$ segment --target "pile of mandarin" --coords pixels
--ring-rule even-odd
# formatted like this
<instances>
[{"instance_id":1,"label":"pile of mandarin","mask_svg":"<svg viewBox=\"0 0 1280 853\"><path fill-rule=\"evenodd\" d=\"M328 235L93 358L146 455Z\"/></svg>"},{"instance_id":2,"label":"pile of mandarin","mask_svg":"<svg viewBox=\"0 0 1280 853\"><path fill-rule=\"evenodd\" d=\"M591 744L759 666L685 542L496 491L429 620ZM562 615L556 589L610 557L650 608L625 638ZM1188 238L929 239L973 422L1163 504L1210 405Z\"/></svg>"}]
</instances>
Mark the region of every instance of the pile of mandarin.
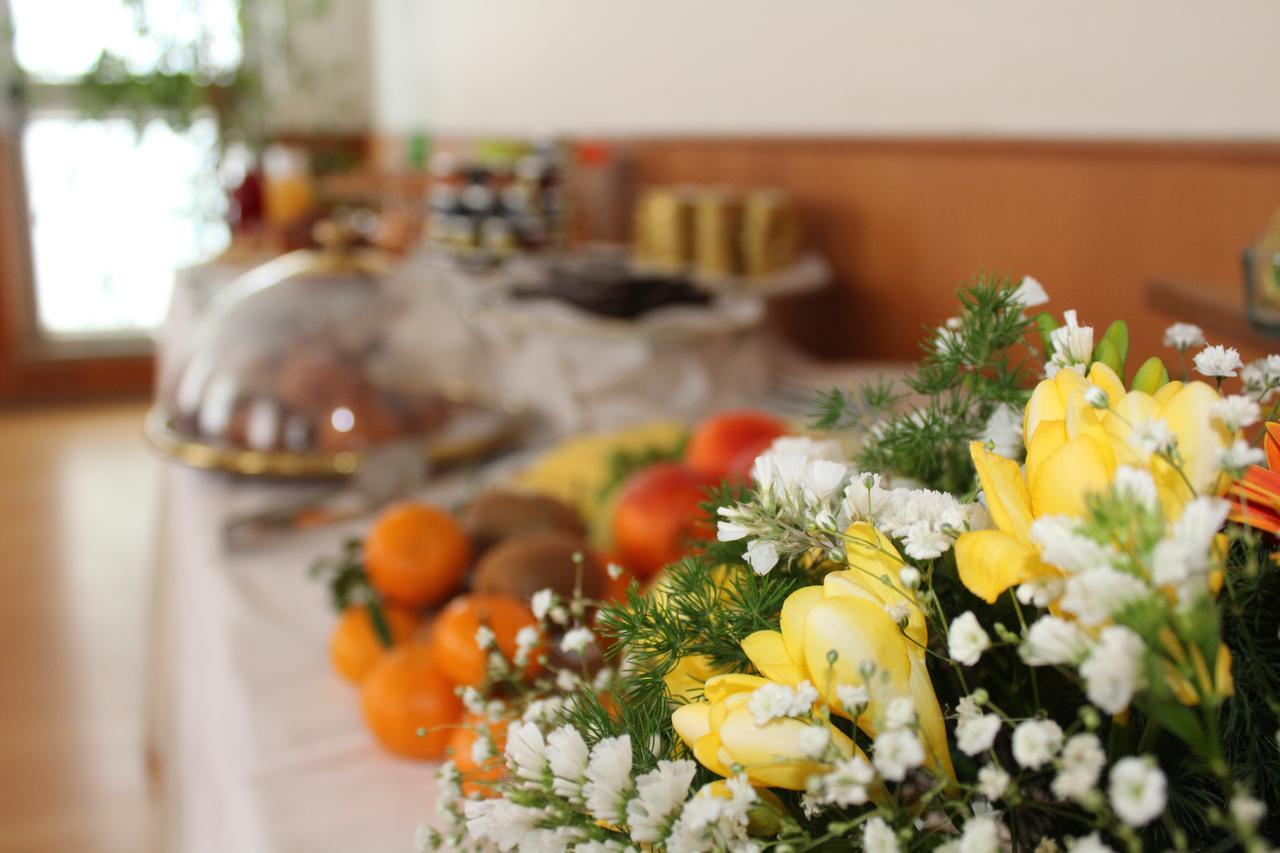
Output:
<instances>
[{"instance_id":1,"label":"pile of mandarin","mask_svg":"<svg viewBox=\"0 0 1280 853\"><path fill-rule=\"evenodd\" d=\"M497 650L509 662L516 658L517 634L529 625L545 633L529 606L533 594L548 587L563 600L624 601L632 581L652 589L665 565L695 551L715 530L701 506L709 489L726 480L745 481L755 457L788 431L778 419L743 410L709 417L688 434L680 424L651 424L609 434L572 439L539 459L507 488L482 492L456 514L421 503L400 503L383 510L364 537L360 551L361 571L385 631L377 630L370 601L350 605L339 615L328 648L335 671L360 689L364 720L377 741L396 756L425 760L452 758L469 781L492 779L504 772L499 760L476 766L470 746L484 729L501 752L507 724L467 713L459 696L462 687L488 688L489 654L476 640L480 627L488 627ZM540 633L539 644L515 677L531 680L541 673L544 660L577 665L582 661L559 661L558 638ZM654 456L610 489L607 477L612 457L628 453Z\"/></svg>"}]
</instances>

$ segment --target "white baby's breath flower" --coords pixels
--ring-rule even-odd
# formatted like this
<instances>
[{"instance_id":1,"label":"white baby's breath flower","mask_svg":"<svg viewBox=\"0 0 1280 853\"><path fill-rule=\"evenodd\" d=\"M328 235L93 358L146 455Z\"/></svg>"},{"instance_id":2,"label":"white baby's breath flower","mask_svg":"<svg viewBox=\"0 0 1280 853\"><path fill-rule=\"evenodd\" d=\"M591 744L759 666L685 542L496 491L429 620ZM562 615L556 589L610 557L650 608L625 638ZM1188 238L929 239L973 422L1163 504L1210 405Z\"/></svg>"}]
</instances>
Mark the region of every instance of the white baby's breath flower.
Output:
<instances>
[{"instance_id":1,"label":"white baby's breath flower","mask_svg":"<svg viewBox=\"0 0 1280 853\"><path fill-rule=\"evenodd\" d=\"M1175 349L1184 353L1193 347L1204 346L1206 342L1202 329L1197 325L1179 322L1171 325L1165 330L1163 340L1164 345Z\"/></svg>"},{"instance_id":2,"label":"white baby's breath flower","mask_svg":"<svg viewBox=\"0 0 1280 853\"><path fill-rule=\"evenodd\" d=\"M980 793L990 801L995 802L1002 798L1008 789L1011 781L1010 775L997 765L987 764L980 769L978 775L978 788Z\"/></svg>"},{"instance_id":3,"label":"white baby's breath flower","mask_svg":"<svg viewBox=\"0 0 1280 853\"><path fill-rule=\"evenodd\" d=\"M470 753L473 762L477 765L483 765L490 759L496 756L496 753L492 739L485 734L481 734L473 741Z\"/></svg>"},{"instance_id":4,"label":"white baby's breath flower","mask_svg":"<svg viewBox=\"0 0 1280 853\"><path fill-rule=\"evenodd\" d=\"M1172 451L1177 445L1177 436L1170 429L1164 419L1159 418L1149 419L1136 422L1128 438L1128 443L1145 454L1166 454Z\"/></svg>"},{"instance_id":5,"label":"white baby's breath flower","mask_svg":"<svg viewBox=\"0 0 1280 853\"><path fill-rule=\"evenodd\" d=\"M1067 840L1067 847L1068 853L1115 853L1114 849L1102 841L1101 837L1096 832L1082 837Z\"/></svg>"},{"instance_id":6,"label":"white baby's breath flower","mask_svg":"<svg viewBox=\"0 0 1280 853\"><path fill-rule=\"evenodd\" d=\"M457 693L467 711L474 714L483 714L485 705L485 701L482 695L475 687L469 686L465 686L457 689Z\"/></svg>"},{"instance_id":7,"label":"white baby's breath flower","mask_svg":"<svg viewBox=\"0 0 1280 853\"><path fill-rule=\"evenodd\" d=\"M972 666L976 664L984 651L990 647L990 639L972 611L966 611L951 621L948 633L948 650L952 658L965 666Z\"/></svg>"},{"instance_id":8,"label":"white baby's breath flower","mask_svg":"<svg viewBox=\"0 0 1280 853\"><path fill-rule=\"evenodd\" d=\"M1219 467L1234 477L1242 476L1249 466L1261 464L1265 458L1264 452L1260 449L1252 446L1242 439L1236 439L1233 444L1221 451L1218 458Z\"/></svg>"},{"instance_id":9,"label":"white baby's breath flower","mask_svg":"<svg viewBox=\"0 0 1280 853\"><path fill-rule=\"evenodd\" d=\"M538 630L531 625L526 625L516 632L516 653L524 652L528 653L538 646L538 641L541 636Z\"/></svg>"},{"instance_id":10,"label":"white baby's breath flower","mask_svg":"<svg viewBox=\"0 0 1280 853\"><path fill-rule=\"evenodd\" d=\"M753 571L758 575L766 575L776 566L780 559L777 545L772 542L758 539L751 542L746 549L745 556Z\"/></svg>"},{"instance_id":11,"label":"white baby's breath flower","mask_svg":"<svg viewBox=\"0 0 1280 853\"><path fill-rule=\"evenodd\" d=\"M1247 794L1236 794L1230 802L1229 809L1232 817L1244 830L1253 831L1266 814L1267 808L1265 803Z\"/></svg>"},{"instance_id":12,"label":"white baby's breath flower","mask_svg":"<svg viewBox=\"0 0 1280 853\"><path fill-rule=\"evenodd\" d=\"M1064 311L1064 324L1050 333L1050 340L1054 352L1046 369L1050 376L1065 368L1075 369L1082 373L1092 358L1093 346L1093 327L1079 325L1076 310Z\"/></svg>"},{"instance_id":13,"label":"white baby's breath flower","mask_svg":"<svg viewBox=\"0 0 1280 853\"><path fill-rule=\"evenodd\" d=\"M690 785L698 767L693 761L683 759L674 761L661 760L655 769L636 778L636 796L627 803L627 819L633 841L644 844L654 844L664 840L666 827L688 795Z\"/></svg>"},{"instance_id":14,"label":"white baby's breath flower","mask_svg":"<svg viewBox=\"0 0 1280 853\"><path fill-rule=\"evenodd\" d=\"M1012 745L1014 757L1018 764L1029 769L1038 769L1053 759L1063 742L1063 731L1053 720L1029 720L1021 723L1014 729Z\"/></svg>"},{"instance_id":15,"label":"white baby's breath flower","mask_svg":"<svg viewBox=\"0 0 1280 853\"><path fill-rule=\"evenodd\" d=\"M539 784L543 782L548 768L545 740L541 730L534 724L527 722L519 722L509 726L505 754L508 765L516 777L526 782Z\"/></svg>"},{"instance_id":16,"label":"white baby's breath flower","mask_svg":"<svg viewBox=\"0 0 1280 853\"><path fill-rule=\"evenodd\" d=\"M1231 505L1223 499L1202 496L1194 499L1187 504L1178 520L1171 525L1165 537L1155 547L1152 559L1152 580L1160 586L1173 586L1181 595L1184 585L1190 593L1196 588L1188 582L1200 579L1200 589L1205 587L1204 581L1214 564L1211 552L1217 533L1225 521Z\"/></svg>"},{"instance_id":17,"label":"white baby's breath flower","mask_svg":"<svg viewBox=\"0 0 1280 853\"><path fill-rule=\"evenodd\" d=\"M1077 624L1052 615L1043 615L1029 627L1019 651L1024 662L1032 666L1071 664L1078 663L1087 655L1092 641Z\"/></svg>"},{"instance_id":18,"label":"white baby's breath flower","mask_svg":"<svg viewBox=\"0 0 1280 853\"><path fill-rule=\"evenodd\" d=\"M622 575L624 571L622 566L613 562L609 562L606 567L606 575L612 580L618 580Z\"/></svg>"},{"instance_id":19,"label":"white baby's breath flower","mask_svg":"<svg viewBox=\"0 0 1280 853\"><path fill-rule=\"evenodd\" d=\"M562 669L556 676L555 683L558 689L567 694L573 692L579 685L581 679L574 671L567 669Z\"/></svg>"},{"instance_id":20,"label":"white baby's breath flower","mask_svg":"<svg viewBox=\"0 0 1280 853\"><path fill-rule=\"evenodd\" d=\"M825 753L830 742L830 729L824 725L805 727L797 736L797 745L801 752L812 759L821 759Z\"/></svg>"},{"instance_id":21,"label":"white baby's breath flower","mask_svg":"<svg viewBox=\"0 0 1280 853\"><path fill-rule=\"evenodd\" d=\"M1089 733L1075 735L1067 741L1063 748L1059 770L1051 785L1053 793L1059 798L1083 801L1094 791L1106 761L1106 754L1098 738Z\"/></svg>"},{"instance_id":22,"label":"white baby's breath flower","mask_svg":"<svg viewBox=\"0 0 1280 853\"><path fill-rule=\"evenodd\" d=\"M1243 395L1230 395L1213 404L1210 409L1211 416L1221 422L1229 431L1234 432L1257 423L1261 416L1260 406L1254 399Z\"/></svg>"},{"instance_id":23,"label":"white baby's breath flower","mask_svg":"<svg viewBox=\"0 0 1280 853\"><path fill-rule=\"evenodd\" d=\"M899 581L906 590L915 590L919 585L921 581L921 574L917 568L910 566L904 566L899 572Z\"/></svg>"},{"instance_id":24,"label":"white baby's breath flower","mask_svg":"<svg viewBox=\"0 0 1280 853\"><path fill-rule=\"evenodd\" d=\"M1115 549L1091 539L1080 532L1081 522L1077 519L1059 515L1046 515L1035 519L1030 530L1031 539L1041 548L1041 559L1046 563L1071 573L1076 573L1103 566L1110 566L1119 555Z\"/></svg>"},{"instance_id":25,"label":"white baby's breath flower","mask_svg":"<svg viewBox=\"0 0 1280 853\"><path fill-rule=\"evenodd\" d=\"M885 711L884 727L888 729L907 728L915 727L917 720L917 716L913 700L909 697L895 697L888 705Z\"/></svg>"},{"instance_id":26,"label":"white baby's breath flower","mask_svg":"<svg viewBox=\"0 0 1280 853\"><path fill-rule=\"evenodd\" d=\"M549 588L544 588L534 593L530 600L530 604L533 614L537 620L542 621L546 619L549 612L556 602L556 596L553 590Z\"/></svg>"},{"instance_id":27,"label":"white baby's breath flower","mask_svg":"<svg viewBox=\"0 0 1280 853\"><path fill-rule=\"evenodd\" d=\"M1000 843L1001 827L998 821L988 815L975 815L966 822L963 828L961 836L956 846L956 853L999 853L1001 847Z\"/></svg>"},{"instance_id":28,"label":"white baby's breath flower","mask_svg":"<svg viewBox=\"0 0 1280 853\"><path fill-rule=\"evenodd\" d=\"M1080 667L1080 674L1085 680L1088 699L1108 714L1117 714L1126 709L1135 692L1143 686L1142 658L1144 649L1141 639L1131 630L1122 626L1108 626L1101 631L1098 642Z\"/></svg>"},{"instance_id":29,"label":"white baby's breath flower","mask_svg":"<svg viewBox=\"0 0 1280 853\"><path fill-rule=\"evenodd\" d=\"M1151 822L1163 812L1166 804L1167 784L1165 775L1149 756L1128 756L1117 761L1110 771L1109 796L1113 810L1129 826L1139 827Z\"/></svg>"},{"instance_id":30,"label":"white baby's breath flower","mask_svg":"<svg viewBox=\"0 0 1280 853\"><path fill-rule=\"evenodd\" d=\"M488 650L496 647L496 636L492 630L486 625L481 625L476 629L475 639L477 646L482 650Z\"/></svg>"},{"instance_id":31,"label":"white baby's breath flower","mask_svg":"<svg viewBox=\"0 0 1280 853\"><path fill-rule=\"evenodd\" d=\"M1044 609L1054 602L1061 596L1064 585L1062 579L1057 576L1044 576L1017 585L1015 595L1020 603Z\"/></svg>"},{"instance_id":32,"label":"white baby's breath flower","mask_svg":"<svg viewBox=\"0 0 1280 853\"><path fill-rule=\"evenodd\" d=\"M870 698L868 688L862 684L857 685L839 684L835 689L837 698L842 708L852 717L856 718L858 715L857 710L869 704Z\"/></svg>"},{"instance_id":33,"label":"white baby's breath flower","mask_svg":"<svg viewBox=\"0 0 1280 853\"><path fill-rule=\"evenodd\" d=\"M1038 306L1049 302L1049 296L1039 281L1028 275L1023 277L1013 296L1013 300L1022 305L1024 309Z\"/></svg>"},{"instance_id":34,"label":"white baby's breath flower","mask_svg":"<svg viewBox=\"0 0 1280 853\"><path fill-rule=\"evenodd\" d=\"M1194 364L1197 371L1206 377L1217 378L1234 377L1244 365L1236 349L1218 345L1206 347L1194 356Z\"/></svg>"},{"instance_id":35,"label":"white baby's breath flower","mask_svg":"<svg viewBox=\"0 0 1280 853\"><path fill-rule=\"evenodd\" d=\"M1140 579L1131 574L1107 567L1102 567L1071 576L1065 583L1063 596L1060 601L1062 610L1075 616L1083 626L1092 627L1109 620L1112 615L1131 603L1142 598L1151 592L1150 588Z\"/></svg>"},{"instance_id":36,"label":"white baby's breath flower","mask_svg":"<svg viewBox=\"0 0 1280 853\"><path fill-rule=\"evenodd\" d=\"M591 630L584 627L577 627L566 632L561 641L560 647L562 651L572 654L581 654L596 640L595 635Z\"/></svg>"},{"instance_id":37,"label":"white baby's breath flower","mask_svg":"<svg viewBox=\"0 0 1280 853\"><path fill-rule=\"evenodd\" d=\"M837 761L830 772L818 779L816 786L819 800L826 803L847 807L861 805L867 802L869 797L869 788L875 780L875 774L870 764L861 756L854 757Z\"/></svg>"},{"instance_id":38,"label":"white baby's breath flower","mask_svg":"<svg viewBox=\"0 0 1280 853\"><path fill-rule=\"evenodd\" d=\"M900 849L896 834L892 828L881 818L873 815L863 826L862 849L865 853L899 853Z\"/></svg>"},{"instance_id":39,"label":"white baby's breath flower","mask_svg":"<svg viewBox=\"0 0 1280 853\"><path fill-rule=\"evenodd\" d=\"M586 781L583 787L583 795L588 809L595 818L610 824L619 824L626 820L625 804L631 790L632 749L629 736L623 735L603 739L592 748L585 775Z\"/></svg>"},{"instance_id":40,"label":"white baby's breath flower","mask_svg":"<svg viewBox=\"0 0 1280 853\"><path fill-rule=\"evenodd\" d=\"M763 726L772 719L803 716L811 712L814 703L819 697L818 692L806 679L794 688L784 684L770 683L762 686L753 691L747 705L753 716L757 725Z\"/></svg>"},{"instance_id":41,"label":"white baby's breath flower","mask_svg":"<svg viewBox=\"0 0 1280 853\"><path fill-rule=\"evenodd\" d=\"M1148 508L1155 508L1158 504L1158 494L1152 475L1146 470L1127 465L1122 465L1117 467L1113 483L1113 489L1118 497L1129 499Z\"/></svg>"},{"instance_id":42,"label":"white baby's breath flower","mask_svg":"<svg viewBox=\"0 0 1280 853\"><path fill-rule=\"evenodd\" d=\"M958 722L956 728L957 745L961 751L970 756L977 755L991 748L1002 725L1000 717L995 714L979 714L961 718Z\"/></svg>"},{"instance_id":43,"label":"white baby's breath flower","mask_svg":"<svg viewBox=\"0 0 1280 853\"><path fill-rule=\"evenodd\" d=\"M902 781L910 770L923 764L925 757L924 749L917 734L909 729L894 729L880 734L875 741L872 761L875 768L884 778L893 781Z\"/></svg>"}]
</instances>

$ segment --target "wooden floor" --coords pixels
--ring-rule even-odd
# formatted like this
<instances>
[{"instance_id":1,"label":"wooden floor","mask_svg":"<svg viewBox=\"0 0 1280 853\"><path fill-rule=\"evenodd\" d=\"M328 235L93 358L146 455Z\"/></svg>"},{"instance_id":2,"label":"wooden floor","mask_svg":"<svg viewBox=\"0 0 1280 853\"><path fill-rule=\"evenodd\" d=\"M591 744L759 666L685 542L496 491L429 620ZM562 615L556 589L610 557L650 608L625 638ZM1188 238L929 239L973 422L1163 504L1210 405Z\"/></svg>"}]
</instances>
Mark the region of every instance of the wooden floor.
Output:
<instances>
[{"instance_id":1,"label":"wooden floor","mask_svg":"<svg viewBox=\"0 0 1280 853\"><path fill-rule=\"evenodd\" d=\"M140 439L141 405L0 410L0 851L144 852L154 848L156 811L149 795L144 755L145 649L159 467Z\"/></svg>"}]
</instances>

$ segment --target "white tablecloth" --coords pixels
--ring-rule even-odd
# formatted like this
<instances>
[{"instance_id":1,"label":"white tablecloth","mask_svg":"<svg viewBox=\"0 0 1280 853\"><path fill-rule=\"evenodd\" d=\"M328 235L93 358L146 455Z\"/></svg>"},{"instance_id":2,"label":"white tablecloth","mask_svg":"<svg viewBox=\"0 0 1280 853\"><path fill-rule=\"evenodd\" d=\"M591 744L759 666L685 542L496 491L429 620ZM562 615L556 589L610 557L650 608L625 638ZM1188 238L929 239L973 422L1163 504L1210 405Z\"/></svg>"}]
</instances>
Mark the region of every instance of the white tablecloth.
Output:
<instances>
[{"instance_id":1,"label":"white tablecloth","mask_svg":"<svg viewBox=\"0 0 1280 853\"><path fill-rule=\"evenodd\" d=\"M323 585L306 577L312 558L333 552L356 527L335 528L291 536L242 553L230 553L221 538L225 514L293 497L296 488L256 486L171 465L165 474L165 498L159 558L153 741L165 795L165 851L224 853L412 850L416 826L431 815L433 765L399 760L379 750L360 718L359 691L335 675L329 663L326 644L334 620ZM432 497L447 501L449 489L436 489Z\"/></svg>"}]
</instances>

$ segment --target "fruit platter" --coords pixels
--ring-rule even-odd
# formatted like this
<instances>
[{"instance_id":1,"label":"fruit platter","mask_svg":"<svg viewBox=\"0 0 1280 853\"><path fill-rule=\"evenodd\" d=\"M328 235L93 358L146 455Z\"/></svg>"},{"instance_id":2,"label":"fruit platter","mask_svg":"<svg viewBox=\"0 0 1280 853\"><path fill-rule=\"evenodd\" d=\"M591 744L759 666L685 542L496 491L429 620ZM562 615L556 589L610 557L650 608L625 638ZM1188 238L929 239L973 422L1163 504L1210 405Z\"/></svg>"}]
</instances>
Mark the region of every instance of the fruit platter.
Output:
<instances>
[{"instance_id":1,"label":"fruit platter","mask_svg":"<svg viewBox=\"0 0 1280 853\"><path fill-rule=\"evenodd\" d=\"M745 483L755 458L794 430L786 422L763 412L743 410L715 414L690 428L678 422L657 422L566 440L500 484L483 489L455 508L405 501L383 509L362 537L347 540L340 553L317 559L311 573L328 585L336 616L327 651L334 671L357 689L363 718L372 738L389 753L408 759L453 761L466 776L465 789L474 792L501 776L505 730L514 709L522 712L554 683L593 678L605 689L610 673L602 649L593 643L577 648L573 631L590 622L593 608L635 595L662 595L662 570L716 535L702 503L723 483Z\"/></svg>"}]
</instances>

